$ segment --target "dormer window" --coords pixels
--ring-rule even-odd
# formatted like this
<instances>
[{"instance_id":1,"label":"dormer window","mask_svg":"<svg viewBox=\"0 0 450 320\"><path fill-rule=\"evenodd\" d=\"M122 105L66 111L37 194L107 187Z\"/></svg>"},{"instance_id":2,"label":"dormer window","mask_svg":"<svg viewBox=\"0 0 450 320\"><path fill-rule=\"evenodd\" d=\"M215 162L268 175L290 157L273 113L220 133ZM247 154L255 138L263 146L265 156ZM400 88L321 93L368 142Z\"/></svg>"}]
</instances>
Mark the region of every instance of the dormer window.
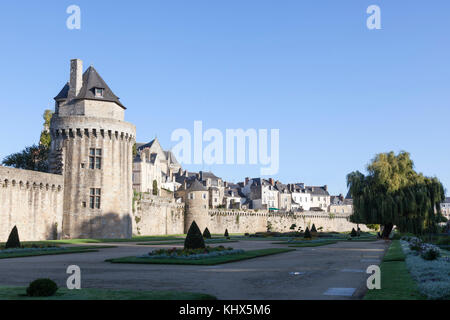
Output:
<instances>
[{"instance_id":1,"label":"dormer window","mask_svg":"<svg viewBox=\"0 0 450 320\"><path fill-rule=\"evenodd\" d=\"M103 97L104 93L104 89L102 88L94 88L95 96L96 97Z\"/></svg>"}]
</instances>

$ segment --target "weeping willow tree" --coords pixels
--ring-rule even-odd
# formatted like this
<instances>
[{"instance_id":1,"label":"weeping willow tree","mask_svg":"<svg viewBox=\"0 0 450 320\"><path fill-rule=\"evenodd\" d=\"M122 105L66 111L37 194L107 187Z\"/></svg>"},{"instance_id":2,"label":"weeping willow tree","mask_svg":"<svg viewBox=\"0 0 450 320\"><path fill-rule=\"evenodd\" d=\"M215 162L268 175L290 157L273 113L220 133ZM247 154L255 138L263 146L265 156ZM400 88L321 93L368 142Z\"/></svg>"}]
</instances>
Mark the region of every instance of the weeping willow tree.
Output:
<instances>
[{"instance_id":1,"label":"weeping willow tree","mask_svg":"<svg viewBox=\"0 0 450 320\"><path fill-rule=\"evenodd\" d=\"M437 231L437 225L442 218L440 204L445 198L444 188L437 178L426 177L414 170L414 165L409 153L401 152L397 155L392 152L377 154L367 168L369 174L365 175L358 171L350 173L347 177L347 184L353 200L353 213L350 219L353 223L380 224L384 226L382 237L387 238L391 232L394 225L402 232L410 232L416 234L433 233Z\"/></svg>"}]
</instances>

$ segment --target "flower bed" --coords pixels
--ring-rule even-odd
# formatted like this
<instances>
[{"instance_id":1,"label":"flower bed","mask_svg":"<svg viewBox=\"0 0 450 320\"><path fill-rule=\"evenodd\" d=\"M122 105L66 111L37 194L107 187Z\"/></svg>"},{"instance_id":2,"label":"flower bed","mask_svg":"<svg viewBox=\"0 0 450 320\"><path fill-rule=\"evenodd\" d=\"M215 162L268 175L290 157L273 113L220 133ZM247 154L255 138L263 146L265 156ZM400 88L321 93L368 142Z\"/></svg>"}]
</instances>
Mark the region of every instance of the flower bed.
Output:
<instances>
[{"instance_id":1,"label":"flower bed","mask_svg":"<svg viewBox=\"0 0 450 320\"><path fill-rule=\"evenodd\" d=\"M419 241L415 238L410 238L408 239L402 239L401 244L403 251L406 255L406 263L409 271L412 276L417 282L420 292L430 299L450 299L450 257L442 257L438 248L430 244L426 244L420 243L420 249L416 249L419 247Z\"/></svg>"},{"instance_id":2,"label":"flower bed","mask_svg":"<svg viewBox=\"0 0 450 320\"><path fill-rule=\"evenodd\" d=\"M222 246L217 247L207 247L203 249L179 249L175 248L169 249L161 249L153 251L145 255L139 256L136 258L151 259L169 259L192 260L197 260L202 259L222 256L242 253L245 251L241 249L226 248Z\"/></svg>"}]
</instances>

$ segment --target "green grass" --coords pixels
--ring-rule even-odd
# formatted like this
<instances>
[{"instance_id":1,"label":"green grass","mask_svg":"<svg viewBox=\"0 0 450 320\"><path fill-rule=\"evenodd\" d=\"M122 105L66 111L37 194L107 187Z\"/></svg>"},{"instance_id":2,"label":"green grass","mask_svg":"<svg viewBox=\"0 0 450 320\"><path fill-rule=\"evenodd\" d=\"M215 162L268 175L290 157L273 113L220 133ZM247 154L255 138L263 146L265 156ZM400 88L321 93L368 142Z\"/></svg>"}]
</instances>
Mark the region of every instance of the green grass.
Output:
<instances>
[{"instance_id":1,"label":"green grass","mask_svg":"<svg viewBox=\"0 0 450 320\"><path fill-rule=\"evenodd\" d=\"M22 242L23 244L34 245L32 244L39 245L45 245L52 244L56 245L61 244L78 244L101 243L109 243L132 242L139 242L156 241L179 240L186 235L171 235L169 236L135 236L130 239L74 239L56 240L30 241ZM0 245L4 245L4 243L0 243Z\"/></svg>"},{"instance_id":2,"label":"green grass","mask_svg":"<svg viewBox=\"0 0 450 320\"><path fill-rule=\"evenodd\" d=\"M304 242L306 243L292 244L288 246L290 247L315 247L327 245L334 244L338 242L336 241L324 241L322 242L310 242L312 243Z\"/></svg>"},{"instance_id":3,"label":"green grass","mask_svg":"<svg viewBox=\"0 0 450 320\"><path fill-rule=\"evenodd\" d=\"M184 241L157 241L155 242L149 242L141 243L137 243L137 245L167 245L180 244L184 244ZM222 241L212 241L205 240L205 244L218 244L231 243L238 242L238 240L225 240L225 239Z\"/></svg>"},{"instance_id":4,"label":"green grass","mask_svg":"<svg viewBox=\"0 0 450 320\"><path fill-rule=\"evenodd\" d=\"M207 294L171 291L148 291L126 290L118 290L96 289L87 288L79 290L69 290L65 288L60 288L54 296L48 297L29 297L25 295L26 289L25 287L0 287L0 300L216 300L216 297Z\"/></svg>"},{"instance_id":5,"label":"green grass","mask_svg":"<svg viewBox=\"0 0 450 320\"><path fill-rule=\"evenodd\" d=\"M424 300L427 298L420 294L416 283L410 274L407 268L405 260L394 260L403 258L397 249L401 249L399 241L394 240L380 267L381 271L381 290L368 290L363 300Z\"/></svg>"},{"instance_id":6,"label":"green grass","mask_svg":"<svg viewBox=\"0 0 450 320\"><path fill-rule=\"evenodd\" d=\"M149 259L133 257L128 257L113 259L109 259L105 262L118 263L141 264L166 264L189 265L214 265L228 263L242 260L251 259L259 257L294 251L296 249L278 248L271 248L269 249L265 249L246 251L244 253L240 253L229 255L208 258L196 260L169 259L165 258L157 259Z\"/></svg>"},{"instance_id":7,"label":"green grass","mask_svg":"<svg viewBox=\"0 0 450 320\"><path fill-rule=\"evenodd\" d=\"M77 253L81 253L96 252L100 249L105 248L114 248L114 246L82 246L80 247L70 247L65 250L57 251L44 251L24 252L4 253L0 253L0 259L18 258L27 257L40 256L49 255L72 254Z\"/></svg>"},{"instance_id":8,"label":"green grass","mask_svg":"<svg viewBox=\"0 0 450 320\"><path fill-rule=\"evenodd\" d=\"M400 244L400 241L396 240L394 240L388 250L383 260L384 262L399 261L405 261L406 256L404 254Z\"/></svg>"}]
</instances>

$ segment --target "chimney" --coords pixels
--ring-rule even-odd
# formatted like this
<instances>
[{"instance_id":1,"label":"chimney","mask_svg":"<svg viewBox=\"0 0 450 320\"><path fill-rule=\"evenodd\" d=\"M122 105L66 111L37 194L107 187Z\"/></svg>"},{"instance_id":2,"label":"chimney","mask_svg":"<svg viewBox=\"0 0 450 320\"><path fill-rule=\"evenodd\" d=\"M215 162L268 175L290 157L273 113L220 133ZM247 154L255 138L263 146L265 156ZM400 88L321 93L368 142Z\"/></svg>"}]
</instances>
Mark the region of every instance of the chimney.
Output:
<instances>
[{"instance_id":1,"label":"chimney","mask_svg":"<svg viewBox=\"0 0 450 320\"><path fill-rule=\"evenodd\" d=\"M245 178L245 182L244 186L246 186L249 182L249 177L247 177Z\"/></svg>"},{"instance_id":2,"label":"chimney","mask_svg":"<svg viewBox=\"0 0 450 320\"><path fill-rule=\"evenodd\" d=\"M273 187L274 185L274 179L273 178L269 178L269 182Z\"/></svg>"},{"instance_id":3,"label":"chimney","mask_svg":"<svg viewBox=\"0 0 450 320\"><path fill-rule=\"evenodd\" d=\"M324 190L328 192L328 186L326 185L322 188L324 188Z\"/></svg>"},{"instance_id":4,"label":"chimney","mask_svg":"<svg viewBox=\"0 0 450 320\"><path fill-rule=\"evenodd\" d=\"M73 59L71 60L70 69L70 76L69 89L68 98L69 100L73 99L78 95L80 91L82 86L82 82L83 64L81 60L77 59Z\"/></svg>"}]
</instances>

